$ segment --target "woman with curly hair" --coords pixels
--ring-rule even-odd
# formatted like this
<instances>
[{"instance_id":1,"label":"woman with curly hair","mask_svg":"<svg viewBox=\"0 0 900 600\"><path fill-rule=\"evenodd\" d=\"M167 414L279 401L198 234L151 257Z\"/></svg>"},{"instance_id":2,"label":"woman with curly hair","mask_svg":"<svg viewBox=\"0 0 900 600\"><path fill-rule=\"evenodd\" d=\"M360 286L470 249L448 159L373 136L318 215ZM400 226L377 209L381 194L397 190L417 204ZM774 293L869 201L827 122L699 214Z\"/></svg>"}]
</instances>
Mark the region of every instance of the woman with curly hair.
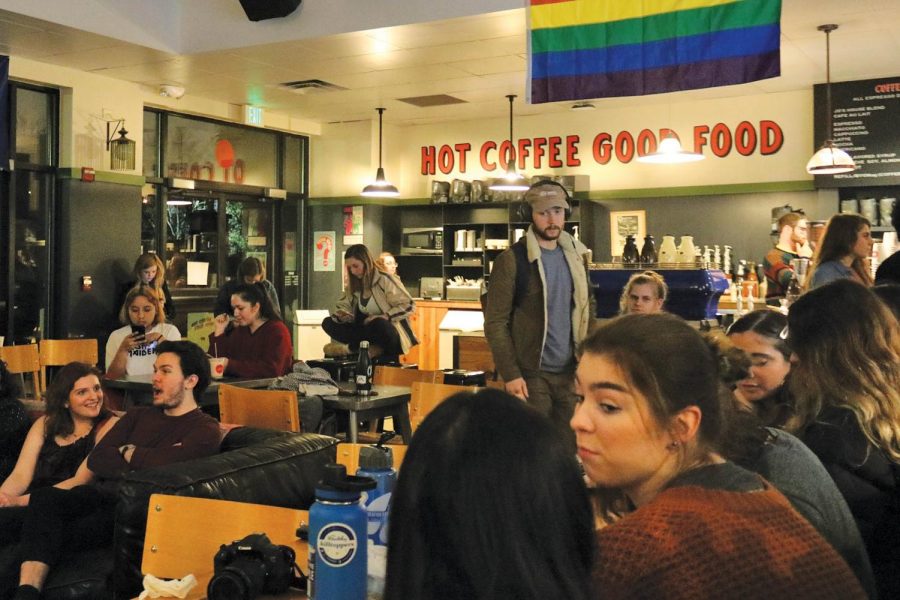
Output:
<instances>
[{"instance_id":1,"label":"woman with curly hair","mask_svg":"<svg viewBox=\"0 0 900 600\"><path fill-rule=\"evenodd\" d=\"M900 578L896 575L900 562L900 326L887 307L868 289L852 281L839 280L805 294L792 306L788 318L788 341L796 356L790 382L797 417L787 424L820 458L849 504L867 547L882 598L900 598Z\"/></svg>"},{"instance_id":2,"label":"woman with curly hair","mask_svg":"<svg viewBox=\"0 0 900 600\"><path fill-rule=\"evenodd\" d=\"M851 279L870 287L873 283L867 260L871 255L873 244L871 233L870 222L862 216L854 214L837 214L830 219L815 253L807 281L808 289L813 289L839 279Z\"/></svg>"}]
</instances>

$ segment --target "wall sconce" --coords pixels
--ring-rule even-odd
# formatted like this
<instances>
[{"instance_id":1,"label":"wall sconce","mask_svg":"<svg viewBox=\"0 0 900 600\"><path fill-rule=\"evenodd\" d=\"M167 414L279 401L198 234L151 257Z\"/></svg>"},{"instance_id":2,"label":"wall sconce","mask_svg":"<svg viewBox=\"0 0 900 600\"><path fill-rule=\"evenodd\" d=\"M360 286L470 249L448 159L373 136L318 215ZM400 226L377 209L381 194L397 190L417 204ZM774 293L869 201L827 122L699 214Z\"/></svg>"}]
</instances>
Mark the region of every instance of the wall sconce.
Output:
<instances>
[{"instance_id":1,"label":"wall sconce","mask_svg":"<svg viewBox=\"0 0 900 600\"><path fill-rule=\"evenodd\" d=\"M128 133L124 128L124 119L112 121L106 121L107 131L106 144L106 148L110 153L110 167L112 171L135 170L136 142L125 137ZM115 139L112 138L118 128L119 137ZM110 125L113 123L116 123L111 129Z\"/></svg>"}]
</instances>

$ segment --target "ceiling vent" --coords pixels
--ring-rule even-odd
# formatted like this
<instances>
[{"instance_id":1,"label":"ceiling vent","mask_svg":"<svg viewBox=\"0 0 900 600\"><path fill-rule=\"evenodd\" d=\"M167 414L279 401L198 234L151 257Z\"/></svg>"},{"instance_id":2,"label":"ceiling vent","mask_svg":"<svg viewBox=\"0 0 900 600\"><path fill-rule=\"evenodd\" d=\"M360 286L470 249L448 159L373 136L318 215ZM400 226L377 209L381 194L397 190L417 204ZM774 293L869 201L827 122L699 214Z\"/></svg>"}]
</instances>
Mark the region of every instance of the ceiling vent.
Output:
<instances>
[{"instance_id":1,"label":"ceiling vent","mask_svg":"<svg viewBox=\"0 0 900 600\"><path fill-rule=\"evenodd\" d=\"M305 94L332 91L338 91L348 89L319 79L309 79L280 83L279 87L297 94Z\"/></svg>"},{"instance_id":2,"label":"ceiling vent","mask_svg":"<svg viewBox=\"0 0 900 600\"><path fill-rule=\"evenodd\" d=\"M439 94L435 95L414 97L400 98L397 100L419 107L430 107L450 105L455 104L466 103L466 101L446 94Z\"/></svg>"}]
</instances>

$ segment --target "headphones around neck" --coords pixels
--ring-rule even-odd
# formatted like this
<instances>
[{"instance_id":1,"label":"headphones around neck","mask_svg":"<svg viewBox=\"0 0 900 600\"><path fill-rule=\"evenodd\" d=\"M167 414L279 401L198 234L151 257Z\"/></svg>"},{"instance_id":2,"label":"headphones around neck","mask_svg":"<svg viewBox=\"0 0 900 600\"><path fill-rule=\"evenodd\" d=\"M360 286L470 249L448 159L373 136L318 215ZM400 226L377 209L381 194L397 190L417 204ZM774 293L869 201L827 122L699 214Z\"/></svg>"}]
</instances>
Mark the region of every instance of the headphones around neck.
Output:
<instances>
[{"instance_id":1,"label":"headphones around neck","mask_svg":"<svg viewBox=\"0 0 900 600\"><path fill-rule=\"evenodd\" d=\"M565 209L564 214L565 219L569 220L572 214L571 206L572 202L570 195L564 186L556 181L548 179L543 179L531 185L528 191L525 192L521 201L517 205L515 213L516 219L521 222L532 223L532 209L530 203L525 198L529 192L538 187L549 185L555 186L562 190L566 201L569 207Z\"/></svg>"}]
</instances>

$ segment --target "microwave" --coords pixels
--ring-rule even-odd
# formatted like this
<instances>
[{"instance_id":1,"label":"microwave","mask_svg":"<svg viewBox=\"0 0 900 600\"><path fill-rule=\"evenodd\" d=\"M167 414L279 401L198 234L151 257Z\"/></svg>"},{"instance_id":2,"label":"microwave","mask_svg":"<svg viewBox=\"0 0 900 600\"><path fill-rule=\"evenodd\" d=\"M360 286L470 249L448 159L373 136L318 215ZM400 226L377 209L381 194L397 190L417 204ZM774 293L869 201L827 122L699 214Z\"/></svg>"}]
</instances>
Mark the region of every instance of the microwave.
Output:
<instances>
[{"instance_id":1,"label":"microwave","mask_svg":"<svg viewBox=\"0 0 900 600\"><path fill-rule=\"evenodd\" d=\"M403 228L402 234L400 255L442 254L443 250L443 231L441 227L435 228Z\"/></svg>"}]
</instances>

